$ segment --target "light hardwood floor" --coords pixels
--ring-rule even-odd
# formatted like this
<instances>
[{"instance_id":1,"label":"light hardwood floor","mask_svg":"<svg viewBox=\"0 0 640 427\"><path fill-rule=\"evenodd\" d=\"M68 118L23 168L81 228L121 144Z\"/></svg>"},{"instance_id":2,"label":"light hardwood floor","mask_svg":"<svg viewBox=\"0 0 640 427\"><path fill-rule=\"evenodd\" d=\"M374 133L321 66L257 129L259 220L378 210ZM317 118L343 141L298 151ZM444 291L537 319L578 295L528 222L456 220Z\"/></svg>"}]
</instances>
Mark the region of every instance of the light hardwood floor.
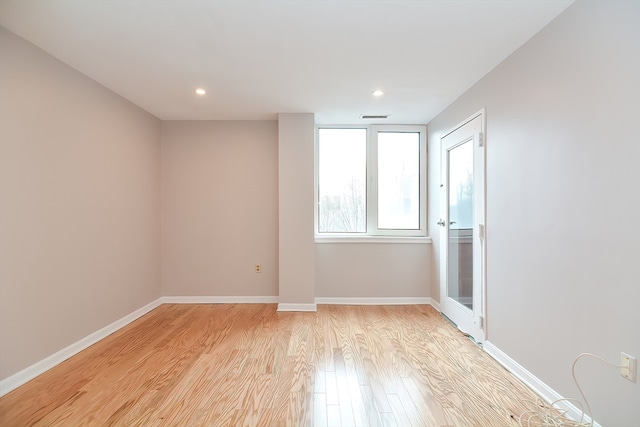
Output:
<instances>
[{"instance_id":1,"label":"light hardwood floor","mask_svg":"<svg viewBox=\"0 0 640 427\"><path fill-rule=\"evenodd\" d=\"M274 304L176 305L166 303L117 332L0 399L0 426L13 426L373 426L516 426L510 415L518 415L526 409L521 400L535 400L535 395L429 306L341 306L319 305L317 313L278 313Z\"/></svg>"}]
</instances>

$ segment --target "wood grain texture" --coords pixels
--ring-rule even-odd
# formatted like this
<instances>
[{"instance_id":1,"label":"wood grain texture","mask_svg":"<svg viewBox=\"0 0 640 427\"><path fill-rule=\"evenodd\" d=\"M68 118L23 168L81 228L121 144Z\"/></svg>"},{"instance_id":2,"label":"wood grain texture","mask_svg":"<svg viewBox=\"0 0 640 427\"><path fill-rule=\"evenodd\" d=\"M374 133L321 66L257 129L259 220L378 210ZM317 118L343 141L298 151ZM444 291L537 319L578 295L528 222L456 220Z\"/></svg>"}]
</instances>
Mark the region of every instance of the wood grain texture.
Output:
<instances>
[{"instance_id":1,"label":"wood grain texture","mask_svg":"<svg viewBox=\"0 0 640 427\"><path fill-rule=\"evenodd\" d=\"M276 304L214 304L192 305L165 304L122 329L0 399L0 426L329 426L516 426L510 415L526 412L525 400L535 400L537 396L455 328L430 306L343 306L319 305L317 313L276 312Z\"/></svg>"}]
</instances>

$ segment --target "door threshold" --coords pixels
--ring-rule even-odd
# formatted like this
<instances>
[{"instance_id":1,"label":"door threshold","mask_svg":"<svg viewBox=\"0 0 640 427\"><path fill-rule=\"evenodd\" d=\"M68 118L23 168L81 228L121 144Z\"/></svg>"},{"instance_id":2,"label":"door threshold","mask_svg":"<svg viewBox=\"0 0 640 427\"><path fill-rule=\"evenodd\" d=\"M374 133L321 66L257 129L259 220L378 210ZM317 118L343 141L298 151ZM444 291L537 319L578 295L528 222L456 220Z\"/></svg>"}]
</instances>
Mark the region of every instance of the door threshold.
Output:
<instances>
[{"instance_id":1,"label":"door threshold","mask_svg":"<svg viewBox=\"0 0 640 427\"><path fill-rule=\"evenodd\" d=\"M476 346L482 349L483 348L483 344L475 339L472 335L467 332L463 330L453 321L443 313L441 311L441 316L445 318L449 323L457 329L465 336L471 340Z\"/></svg>"}]
</instances>

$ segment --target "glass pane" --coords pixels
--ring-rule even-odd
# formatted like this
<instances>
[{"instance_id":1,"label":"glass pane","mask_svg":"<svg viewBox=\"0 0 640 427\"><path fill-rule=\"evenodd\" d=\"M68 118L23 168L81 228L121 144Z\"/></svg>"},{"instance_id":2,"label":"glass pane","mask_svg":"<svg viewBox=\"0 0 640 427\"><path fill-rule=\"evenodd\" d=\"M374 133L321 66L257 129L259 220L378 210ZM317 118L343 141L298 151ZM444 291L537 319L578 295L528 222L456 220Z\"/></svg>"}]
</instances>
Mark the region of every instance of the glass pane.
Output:
<instances>
[{"instance_id":1,"label":"glass pane","mask_svg":"<svg viewBox=\"0 0 640 427\"><path fill-rule=\"evenodd\" d=\"M378 229L396 229L415 230L420 228L419 196L420 190L419 186L420 156L420 134L416 132L378 132Z\"/></svg>"},{"instance_id":2,"label":"glass pane","mask_svg":"<svg viewBox=\"0 0 640 427\"><path fill-rule=\"evenodd\" d=\"M318 166L318 191L319 209L318 214L319 232L366 232L366 129L319 129L318 147L319 151Z\"/></svg>"},{"instance_id":3,"label":"glass pane","mask_svg":"<svg viewBox=\"0 0 640 427\"><path fill-rule=\"evenodd\" d=\"M448 178L449 192L448 196L449 218L448 268L448 296L469 309L473 309L473 142L471 140L450 150L448 157Z\"/></svg>"}]
</instances>

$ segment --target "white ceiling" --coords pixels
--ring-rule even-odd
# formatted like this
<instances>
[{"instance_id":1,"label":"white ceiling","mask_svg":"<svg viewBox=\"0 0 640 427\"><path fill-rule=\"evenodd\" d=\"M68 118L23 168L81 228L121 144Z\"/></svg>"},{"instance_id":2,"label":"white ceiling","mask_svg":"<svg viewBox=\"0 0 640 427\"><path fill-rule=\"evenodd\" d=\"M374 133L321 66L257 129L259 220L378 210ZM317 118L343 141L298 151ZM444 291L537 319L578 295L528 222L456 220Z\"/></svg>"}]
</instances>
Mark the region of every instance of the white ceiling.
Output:
<instances>
[{"instance_id":1,"label":"white ceiling","mask_svg":"<svg viewBox=\"0 0 640 427\"><path fill-rule=\"evenodd\" d=\"M210 1L1 0L0 5L0 24L161 119L273 119L278 112L314 112L318 123L348 124L360 122L359 114L391 114L388 123L426 123L563 11L574 0L516 0L366 1L298 0ZM205 87L208 94L200 98L194 94L195 87ZM377 99L370 94L376 88L386 93Z\"/></svg>"}]
</instances>

